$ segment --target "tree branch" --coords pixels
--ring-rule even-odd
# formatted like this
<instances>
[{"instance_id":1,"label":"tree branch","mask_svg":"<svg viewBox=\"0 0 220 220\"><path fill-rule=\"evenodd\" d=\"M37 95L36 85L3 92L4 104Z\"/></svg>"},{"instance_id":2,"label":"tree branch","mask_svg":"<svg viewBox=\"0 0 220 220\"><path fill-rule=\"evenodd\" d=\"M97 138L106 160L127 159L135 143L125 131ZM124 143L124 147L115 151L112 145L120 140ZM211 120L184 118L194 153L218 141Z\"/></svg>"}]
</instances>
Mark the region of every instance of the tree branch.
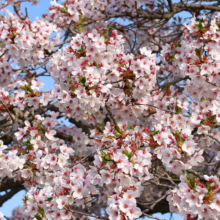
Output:
<instances>
[{"instance_id":1,"label":"tree branch","mask_svg":"<svg viewBox=\"0 0 220 220\"><path fill-rule=\"evenodd\" d=\"M104 219L108 220L109 218L101 216L91 214L78 211L70 209L71 208L65 208L66 210L72 212L72 213L76 213L82 215L88 216L98 219Z\"/></svg>"}]
</instances>

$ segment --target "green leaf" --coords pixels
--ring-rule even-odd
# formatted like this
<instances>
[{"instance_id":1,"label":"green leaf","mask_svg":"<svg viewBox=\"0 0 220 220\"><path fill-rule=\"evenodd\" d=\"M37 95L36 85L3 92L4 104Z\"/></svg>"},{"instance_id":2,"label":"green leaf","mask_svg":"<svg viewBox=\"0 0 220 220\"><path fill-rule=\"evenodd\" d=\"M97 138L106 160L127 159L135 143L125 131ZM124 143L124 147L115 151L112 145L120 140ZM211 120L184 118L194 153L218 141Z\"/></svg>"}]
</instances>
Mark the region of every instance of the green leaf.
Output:
<instances>
[{"instance_id":1,"label":"green leaf","mask_svg":"<svg viewBox=\"0 0 220 220\"><path fill-rule=\"evenodd\" d=\"M53 197L50 197L46 199L46 201L51 202L53 199Z\"/></svg>"},{"instance_id":2,"label":"green leaf","mask_svg":"<svg viewBox=\"0 0 220 220\"><path fill-rule=\"evenodd\" d=\"M44 209L40 206L38 206L38 210L39 212L44 213Z\"/></svg>"},{"instance_id":3,"label":"green leaf","mask_svg":"<svg viewBox=\"0 0 220 220\"><path fill-rule=\"evenodd\" d=\"M129 153L126 149L124 152L126 156L130 159L133 155L133 152L131 152Z\"/></svg>"},{"instance_id":4,"label":"green leaf","mask_svg":"<svg viewBox=\"0 0 220 220\"><path fill-rule=\"evenodd\" d=\"M86 77L78 77L80 83L85 87L86 79Z\"/></svg>"},{"instance_id":5,"label":"green leaf","mask_svg":"<svg viewBox=\"0 0 220 220\"><path fill-rule=\"evenodd\" d=\"M95 89L99 87L99 85L95 85L91 88L94 89Z\"/></svg>"},{"instance_id":6,"label":"green leaf","mask_svg":"<svg viewBox=\"0 0 220 220\"><path fill-rule=\"evenodd\" d=\"M202 47L198 48L195 49L196 54L199 58L201 60L202 59L202 55L203 51L202 53Z\"/></svg>"},{"instance_id":7,"label":"green leaf","mask_svg":"<svg viewBox=\"0 0 220 220\"><path fill-rule=\"evenodd\" d=\"M133 130L135 128L133 126L129 124L129 128Z\"/></svg>"},{"instance_id":8,"label":"green leaf","mask_svg":"<svg viewBox=\"0 0 220 220\"><path fill-rule=\"evenodd\" d=\"M64 6L64 7L67 12L68 8L65 4Z\"/></svg>"},{"instance_id":9,"label":"green leaf","mask_svg":"<svg viewBox=\"0 0 220 220\"><path fill-rule=\"evenodd\" d=\"M106 124L102 123L97 126L99 126L104 127L105 125Z\"/></svg>"},{"instance_id":10,"label":"green leaf","mask_svg":"<svg viewBox=\"0 0 220 220\"><path fill-rule=\"evenodd\" d=\"M82 19L82 21L83 23L89 20L89 18L86 18L86 17Z\"/></svg>"},{"instance_id":11,"label":"green leaf","mask_svg":"<svg viewBox=\"0 0 220 220\"><path fill-rule=\"evenodd\" d=\"M195 24L195 26L197 26L200 32L201 31L205 29L203 26L202 22L200 20L199 24Z\"/></svg>"},{"instance_id":12,"label":"green leaf","mask_svg":"<svg viewBox=\"0 0 220 220\"><path fill-rule=\"evenodd\" d=\"M80 26L77 28L80 32L85 32L84 28Z\"/></svg>"},{"instance_id":13,"label":"green leaf","mask_svg":"<svg viewBox=\"0 0 220 220\"><path fill-rule=\"evenodd\" d=\"M148 118L156 112L151 112L146 116L144 116Z\"/></svg>"},{"instance_id":14,"label":"green leaf","mask_svg":"<svg viewBox=\"0 0 220 220\"><path fill-rule=\"evenodd\" d=\"M193 190L194 189L196 185L195 182L195 180L187 176L186 179L187 177L187 182L190 186Z\"/></svg>"},{"instance_id":15,"label":"green leaf","mask_svg":"<svg viewBox=\"0 0 220 220\"><path fill-rule=\"evenodd\" d=\"M207 118L209 119L207 120L212 121L216 119L216 115L212 115Z\"/></svg>"},{"instance_id":16,"label":"green leaf","mask_svg":"<svg viewBox=\"0 0 220 220\"><path fill-rule=\"evenodd\" d=\"M174 42L175 47L181 47L181 43L179 42L175 43Z\"/></svg>"},{"instance_id":17,"label":"green leaf","mask_svg":"<svg viewBox=\"0 0 220 220\"><path fill-rule=\"evenodd\" d=\"M34 92L30 85L25 85L27 86L22 86L21 88L26 91L28 91L32 93Z\"/></svg>"},{"instance_id":18,"label":"green leaf","mask_svg":"<svg viewBox=\"0 0 220 220\"><path fill-rule=\"evenodd\" d=\"M72 87L70 87L71 92L72 91L75 91L76 87L74 86Z\"/></svg>"},{"instance_id":19,"label":"green leaf","mask_svg":"<svg viewBox=\"0 0 220 220\"><path fill-rule=\"evenodd\" d=\"M85 17L86 18L82 18L82 15L80 15L79 18L79 23L78 24L80 25L89 20L89 19Z\"/></svg>"},{"instance_id":20,"label":"green leaf","mask_svg":"<svg viewBox=\"0 0 220 220\"><path fill-rule=\"evenodd\" d=\"M154 130L152 134L153 136L159 133L158 132L154 127Z\"/></svg>"},{"instance_id":21,"label":"green leaf","mask_svg":"<svg viewBox=\"0 0 220 220\"><path fill-rule=\"evenodd\" d=\"M40 129L41 131L41 128L42 122L38 123L37 127L39 131Z\"/></svg>"},{"instance_id":22,"label":"green leaf","mask_svg":"<svg viewBox=\"0 0 220 220\"><path fill-rule=\"evenodd\" d=\"M43 208L39 206L38 207L38 212L35 216L35 217L37 220L41 220L45 217L45 213Z\"/></svg>"},{"instance_id":23,"label":"green leaf","mask_svg":"<svg viewBox=\"0 0 220 220\"><path fill-rule=\"evenodd\" d=\"M105 165L108 161L111 161L111 159L110 155L109 155L104 152L103 152L102 156L101 154L102 161Z\"/></svg>"},{"instance_id":24,"label":"green leaf","mask_svg":"<svg viewBox=\"0 0 220 220\"><path fill-rule=\"evenodd\" d=\"M82 22L82 15L80 15L79 18L79 24L83 23Z\"/></svg>"},{"instance_id":25,"label":"green leaf","mask_svg":"<svg viewBox=\"0 0 220 220\"><path fill-rule=\"evenodd\" d=\"M178 132L172 132L172 133L174 136L176 140L177 146L182 147L183 143L183 141L181 137L181 132L177 131Z\"/></svg>"},{"instance_id":26,"label":"green leaf","mask_svg":"<svg viewBox=\"0 0 220 220\"><path fill-rule=\"evenodd\" d=\"M25 205L28 200L28 198L29 197L25 196L24 197L22 200Z\"/></svg>"},{"instance_id":27,"label":"green leaf","mask_svg":"<svg viewBox=\"0 0 220 220\"><path fill-rule=\"evenodd\" d=\"M167 81L166 80L165 86L165 90L167 91L171 90L170 89L171 84Z\"/></svg>"},{"instance_id":28,"label":"green leaf","mask_svg":"<svg viewBox=\"0 0 220 220\"><path fill-rule=\"evenodd\" d=\"M38 220L42 220L43 218L43 216L39 213L34 217Z\"/></svg>"},{"instance_id":29,"label":"green leaf","mask_svg":"<svg viewBox=\"0 0 220 220\"><path fill-rule=\"evenodd\" d=\"M82 55L84 53L84 49L82 45L81 44L81 48L76 52L78 52Z\"/></svg>"},{"instance_id":30,"label":"green leaf","mask_svg":"<svg viewBox=\"0 0 220 220\"><path fill-rule=\"evenodd\" d=\"M64 7L59 10L63 13L66 13L68 11L68 7L65 5L62 6Z\"/></svg>"},{"instance_id":31,"label":"green leaf","mask_svg":"<svg viewBox=\"0 0 220 220\"><path fill-rule=\"evenodd\" d=\"M23 144L28 145L26 144L30 144L30 140L26 140L28 141L24 141Z\"/></svg>"},{"instance_id":32,"label":"green leaf","mask_svg":"<svg viewBox=\"0 0 220 220\"><path fill-rule=\"evenodd\" d=\"M34 149L33 148L33 146L30 142L30 140L26 140L28 141L24 141L23 144L26 145L28 150Z\"/></svg>"},{"instance_id":33,"label":"green leaf","mask_svg":"<svg viewBox=\"0 0 220 220\"><path fill-rule=\"evenodd\" d=\"M119 134L121 132L119 127L117 123L116 122L115 127L116 130Z\"/></svg>"},{"instance_id":34,"label":"green leaf","mask_svg":"<svg viewBox=\"0 0 220 220\"><path fill-rule=\"evenodd\" d=\"M176 114L180 113L182 109L176 104L175 109Z\"/></svg>"},{"instance_id":35,"label":"green leaf","mask_svg":"<svg viewBox=\"0 0 220 220\"><path fill-rule=\"evenodd\" d=\"M216 23L216 24L220 30L220 23Z\"/></svg>"},{"instance_id":36,"label":"green leaf","mask_svg":"<svg viewBox=\"0 0 220 220\"><path fill-rule=\"evenodd\" d=\"M111 26L107 27L103 33L102 32L101 36L108 37L107 33L108 33L110 27Z\"/></svg>"},{"instance_id":37,"label":"green leaf","mask_svg":"<svg viewBox=\"0 0 220 220\"><path fill-rule=\"evenodd\" d=\"M103 132L105 125L106 124L98 124L97 126L97 130L100 130L98 131Z\"/></svg>"},{"instance_id":38,"label":"green leaf","mask_svg":"<svg viewBox=\"0 0 220 220\"><path fill-rule=\"evenodd\" d=\"M207 183L207 186L206 187L209 193L212 189L212 188L210 184L211 183ZM210 196L208 192L206 197L209 197Z\"/></svg>"}]
</instances>

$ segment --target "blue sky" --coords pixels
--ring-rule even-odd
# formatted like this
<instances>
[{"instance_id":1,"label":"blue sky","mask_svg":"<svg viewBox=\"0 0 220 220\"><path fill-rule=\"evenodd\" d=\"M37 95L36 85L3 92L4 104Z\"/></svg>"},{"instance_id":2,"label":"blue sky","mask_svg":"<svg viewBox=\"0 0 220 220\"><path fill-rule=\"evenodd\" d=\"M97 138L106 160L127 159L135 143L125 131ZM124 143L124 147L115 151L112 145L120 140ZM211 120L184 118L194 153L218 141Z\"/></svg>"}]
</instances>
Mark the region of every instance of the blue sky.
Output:
<instances>
[{"instance_id":1,"label":"blue sky","mask_svg":"<svg viewBox=\"0 0 220 220\"><path fill-rule=\"evenodd\" d=\"M31 4L29 3L22 3L22 11L25 11L25 7L29 8L28 9L28 14L29 16L32 21L37 17L41 17L42 14L47 13L47 10L50 5L50 0L41 0L38 6L31 6ZM22 198L25 192L23 191L22 191L17 194L11 199L4 204L3 207L0 208L0 210L5 216L10 217L11 215L11 211L16 207L20 205L21 207L22 205ZM44 90L47 91L53 88L53 80L49 77L42 77L43 82L45 83L45 87ZM170 214L168 214L162 215L158 213L159 214L153 215L155 216L162 219L169 220L170 218ZM181 217L177 215L173 215L173 219L172 217L171 220L179 220L183 219ZM185 17L188 15L185 13L180 14L181 17ZM149 219L150 218L145 218L145 220ZM12 9L10 8L9 8L10 10Z\"/></svg>"}]
</instances>

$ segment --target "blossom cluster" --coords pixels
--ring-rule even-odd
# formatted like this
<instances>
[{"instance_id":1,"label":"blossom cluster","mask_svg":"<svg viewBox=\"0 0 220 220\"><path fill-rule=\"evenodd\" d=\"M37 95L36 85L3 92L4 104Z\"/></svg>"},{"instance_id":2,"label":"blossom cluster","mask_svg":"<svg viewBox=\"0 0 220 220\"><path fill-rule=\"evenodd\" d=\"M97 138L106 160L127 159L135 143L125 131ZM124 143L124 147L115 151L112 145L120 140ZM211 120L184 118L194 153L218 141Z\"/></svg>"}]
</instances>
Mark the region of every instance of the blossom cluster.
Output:
<instances>
[{"instance_id":1,"label":"blossom cluster","mask_svg":"<svg viewBox=\"0 0 220 220\"><path fill-rule=\"evenodd\" d=\"M1 47L0 51L1 55L0 70L0 83L1 87L6 87L10 86L11 88L16 87L16 84L12 84L15 80L22 67L39 64L47 57L49 53L56 49L55 46L59 41L59 34L54 38L51 37L51 34L57 31L56 26L53 24L48 22L41 19L35 19L34 23L29 20L22 20L16 16L5 9L5 14L1 16L0 31L1 29L0 40ZM11 60L7 58L9 56Z\"/></svg>"},{"instance_id":2,"label":"blossom cluster","mask_svg":"<svg viewBox=\"0 0 220 220\"><path fill-rule=\"evenodd\" d=\"M154 9L154 1L150 0L139 0L135 2L131 0L126 1L126 5L123 0L111 0L107 1L103 0L95 1L97 0L83 0L79 1L71 0L63 0L61 5L55 1L51 2L51 6L49 9L49 13L43 16L48 20L54 22L60 27L65 27L72 22L81 24L89 20L98 21L106 17L106 11L112 14L116 14L124 12L130 12L132 8L136 7L139 8L144 6L150 10Z\"/></svg>"},{"instance_id":3,"label":"blossom cluster","mask_svg":"<svg viewBox=\"0 0 220 220\"><path fill-rule=\"evenodd\" d=\"M21 2L19 2L16 0L6 0L5 3L7 5L16 5L20 3ZM34 5L37 5L38 4L40 0L25 0L29 2L30 2Z\"/></svg>"},{"instance_id":4,"label":"blossom cluster","mask_svg":"<svg viewBox=\"0 0 220 220\"><path fill-rule=\"evenodd\" d=\"M131 129L125 130L122 127L119 134L117 130L114 126L108 123L104 129L105 138L98 131L94 132L94 145L98 147L99 155L95 155L94 165L100 176L98 179L100 186L104 187L108 205L107 211L110 219L121 219L123 215L127 219L135 219L141 216L141 211L137 206L135 197L136 198L140 196L144 188L141 184L148 180L153 178L153 176L149 171L151 164L152 155L150 152L150 148L146 147L148 140L148 135L144 129L143 130L136 127Z\"/></svg>"},{"instance_id":5,"label":"blossom cluster","mask_svg":"<svg viewBox=\"0 0 220 220\"><path fill-rule=\"evenodd\" d=\"M18 153L17 149L12 149L14 150L7 152L9 153L3 153L4 150L7 149L7 146L3 145L3 143L1 139L0 142L0 177L3 178L7 177L11 178L15 176L13 176L13 171L17 170L18 169L22 169L25 162L25 159L21 157L20 157L16 154Z\"/></svg>"},{"instance_id":6,"label":"blossom cluster","mask_svg":"<svg viewBox=\"0 0 220 220\"><path fill-rule=\"evenodd\" d=\"M188 80L184 90L186 91L193 100L200 100L202 97L206 99L217 99L219 90L219 79L218 74L220 69L219 56L219 38L220 40L219 31L219 21L220 23L219 14L212 19L210 27L208 27L208 23L204 17L205 22L197 21L195 17L192 19L190 24L184 26L184 35L182 36L182 40L178 43L170 45L167 44L163 49L161 53L161 57L164 63L164 67L166 71L172 72L173 76L180 75L183 77L189 76L191 80Z\"/></svg>"},{"instance_id":7,"label":"blossom cluster","mask_svg":"<svg viewBox=\"0 0 220 220\"><path fill-rule=\"evenodd\" d=\"M219 219L220 215L220 179L216 176L210 176L204 175L203 179L197 178L191 178L183 174L180 178L181 182L178 186L178 188L174 189L171 193L167 198L170 204L170 211L172 212L179 213L187 219L193 218L197 216L201 219L211 219L215 220Z\"/></svg>"},{"instance_id":8,"label":"blossom cluster","mask_svg":"<svg viewBox=\"0 0 220 220\"><path fill-rule=\"evenodd\" d=\"M135 57L131 54L125 54L124 49L122 45L124 41L122 35L118 35L115 31L112 31L110 37L106 39L105 36L107 30L102 30L98 31L95 29L90 33L77 34L72 40L68 46L59 51L52 57L48 70L55 81L55 85L52 92L58 100L55 105L68 116L74 117L78 120L84 120L88 123L101 123L105 117L106 111L105 106L107 101L114 112L116 112L115 117L118 121L126 122L127 116L131 116L129 123L133 124L136 120L133 112L135 112L136 117L141 116L142 110L138 110L136 106L132 107L132 100L137 101L148 95L150 90L154 88L157 68L155 61L155 56L145 48L141 49L141 56ZM101 113L100 108L104 110ZM120 114L122 110L124 114ZM118 117L125 117L120 119Z\"/></svg>"},{"instance_id":9,"label":"blossom cluster","mask_svg":"<svg viewBox=\"0 0 220 220\"><path fill-rule=\"evenodd\" d=\"M204 17L198 22L195 17L183 29L183 34L178 42L172 42L163 46L160 56L160 65L156 61L156 53L162 45L153 46L150 40L146 43L146 39L158 40L159 34L168 34L168 31L160 30L153 27L149 28L152 23L146 23L146 29L135 35L139 40L135 41L132 29L121 32L116 30L120 25L115 28L106 25L104 21L94 22L118 13L129 13L132 7L153 10L153 1L146 0L134 1L108 0L80 1L64 0L61 5L53 1L48 13L42 18L31 21L17 12L17 16L6 11L0 18L0 98L0 122L1 126L0 155L0 178L4 180L8 177L22 183L27 192L23 199L24 205L13 211L12 219L70 219L74 220L88 211L90 217L105 215L111 220L135 220L144 214L142 206L153 208L160 199L168 195L170 211L178 213L188 219L197 218L211 220L220 218L220 196L219 163L220 159L219 144L220 101L219 78L220 63L219 54L220 22L219 15L213 15L210 25ZM51 91L45 91L45 83L39 76L50 76L55 81ZM160 73L164 73L164 83L159 82ZM15 1L7 1L7 4L15 5L20 10ZM125 43L129 39L134 43L134 47ZM81 28L84 23L89 26ZM143 39L146 33L149 38ZM33 0L34 5L39 1ZM60 122L65 119L65 124Z\"/></svg>"}]
</instances>

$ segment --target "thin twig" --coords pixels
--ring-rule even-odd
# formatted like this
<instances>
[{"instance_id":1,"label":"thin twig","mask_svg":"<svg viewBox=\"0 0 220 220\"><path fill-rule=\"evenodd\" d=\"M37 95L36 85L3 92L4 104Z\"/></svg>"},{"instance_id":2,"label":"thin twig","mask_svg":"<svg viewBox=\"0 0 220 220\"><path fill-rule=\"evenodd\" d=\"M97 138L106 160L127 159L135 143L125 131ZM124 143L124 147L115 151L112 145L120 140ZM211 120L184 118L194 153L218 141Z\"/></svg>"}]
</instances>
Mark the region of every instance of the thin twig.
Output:
<instances>
[{"instance_id":1,"label":"thin twig","mask_svg":"<svg viewBox=\"0 0 220 220\"><path fill-rule=\"evenodd\" d=\"M214 140L220 145L220 141L216 139L216 138L209 134L205 134Z\"/></svg>"},{"instance_id":2,"label":"thin twig","mask_svg":"<svg viewBox=\"0 0 220 220\"><path fill-rule=\"evenodd\" d=\"M78 211L70 209L71 208L67 208L65 207L66 210L72 212L72 213L76 213L82 215L93 217L97 219L107 219L108 220L109 218L101 216L91 214Z\"/></svg>"},{"instance_id":3,"label":"thin twig","mask_svg":"<svg viewBox=\"0 0 220 220\"><path fill-rule=\"evenodd\" d=\"M166 219L162 219L155 217L154 217L143 212L141 213L149 218L159 220L164 220Z\"/></svg>"},{"instance_id":4,"label":"thin twig","mask_svg":"<svg viewBox=\"0 0 220 220\"><path fill-rule=\"evenodd\" d=\"M172 2L172 0L168 0L169 8L170 6L170 11L173 12L174 10Z\"/></svg>"},{"instance_id":5,"label":"thin twig","mask_svg":"<svg viewBox=\"0 0 220 220\"><path fill-rule=\"evenodd\" d=\"M116 127L117 123L115 119L108 106L106 104L105 106L107 111L112 120Z\"/></svg>"},{"instance_id":6,"label":"thin twig","mask_svg":"<svg viewBox=\"0 0 220 220\"><path fill-rule=\"evenodd\" d=\"M70 168L76 165L85 161L87 160L85 159L87 159L94 154L98 152L96 151L93 152L87 156L75 163L74 164L69 166Z\"/></svg>"},{"instance_id":7,"label":"thin twig","mask_svg":"<svg viewBox=\"0 0 220 220\"><path fill-rule=\"evenodd\" d=\"M159 109L163 111L168 112L172 114L173 114L173 112L168 110L162 109L153 105L149 104L148 104L134 103L137 105L144 105L158 109Z\"/></svg>"},{"instance_id":8,"label":"thin twig","mask_svg":"<svg viewBox=\"0 0 220 220\"><path fill-rule=\"evenodd\" d=\"M173 187L173 186L161 183L150 181L152 180L149 180L145 182L148 182L154 185L161 186L173 189L176 187ZM141 184L144 186L145 186L145 184Z\"/></svg>"},{"instance_id":9,"label":"thin twig","mask_svg":"<svg viewBox=\"0 0 220 220\"><path fill-rule=\"evenodd\" d=\"M8 50L7 48L3 53L4 54L0 55L0 59L1 58L5 55Z\"/></svg>"},{"instance_id":10,"label":"thin twig","mask_svg":"<svg viewBox=\"0 0 220 220\"><path fill-rule=\"evenodd\" d=\"M193 170L187 170L187 172L193 174L203 180L205 180L205 178L199 173Z\"/></svg>"},{"instance_id":11,"label":"thin twig","mask_svg":"<svg viewBox=\"0 0 220 220\"><path fill-rule=\"evenodd\" d=\"M5 108L6 108L8 113L9 113L9 115L13 122L14 122L14 118L12 117L11 113L6 105L1 101L0 101Z\"/></svg>"},{"instance_id":12,"label":"thin twig","mask_svg":"<svg viewBox=\"0 0 220 220\"><path fill-rule=\"evenodd\" d=\"M7 134L12 130L8 130L8 131L0 136L0 139L4 137L5 135L9 135Z\"/></svg>"},{"instance_id":13,"label":"thin twig","mask_svg":"<svg viewBox=\"0 0 220 220\"><path fill-rule=\"evenodd\" d=\"M140 204L144 206L147 206L152 205L150 207L143 211L149 210L148 211L153 209L156 205L157 204L168 196L171 192L172 191L167 191L167 193L160 198L155 201L147 203L143 203L137 202Z\"/></svg>"}]
</instances>

